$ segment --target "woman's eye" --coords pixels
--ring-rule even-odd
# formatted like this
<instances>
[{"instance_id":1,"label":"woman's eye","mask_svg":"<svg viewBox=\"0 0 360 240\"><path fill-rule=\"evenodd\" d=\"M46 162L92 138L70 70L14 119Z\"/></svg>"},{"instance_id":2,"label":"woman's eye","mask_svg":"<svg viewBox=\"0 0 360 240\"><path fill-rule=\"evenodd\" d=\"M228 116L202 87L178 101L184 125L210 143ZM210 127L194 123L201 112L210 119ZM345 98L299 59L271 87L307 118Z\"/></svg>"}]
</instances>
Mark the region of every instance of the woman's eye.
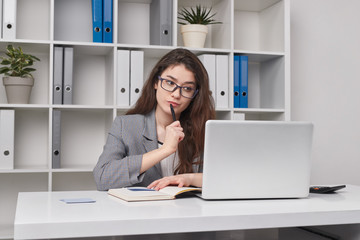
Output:
<instances>
[{"instance_id":1,"label":"woman's eye","mask_svg":"<svg viewBox=\"0 0 360 240\"><path fill-rule=\"evenodd\" d=\"M173 84L174 86L174 82L170 81L171 80L166 80L166 82L167 84L172 86Z\"/></svg>"},{"instance_id":2,"label":"woman's eye","mask_svg":"<svg viewBox=\"0 0 360 240\"><path fill-rule=\"evenodd\" d=\"M194 89L190 87L183 87L183 91L184 90L188 92L190 92L194 91Z\"/></svg>"}]
</instances>

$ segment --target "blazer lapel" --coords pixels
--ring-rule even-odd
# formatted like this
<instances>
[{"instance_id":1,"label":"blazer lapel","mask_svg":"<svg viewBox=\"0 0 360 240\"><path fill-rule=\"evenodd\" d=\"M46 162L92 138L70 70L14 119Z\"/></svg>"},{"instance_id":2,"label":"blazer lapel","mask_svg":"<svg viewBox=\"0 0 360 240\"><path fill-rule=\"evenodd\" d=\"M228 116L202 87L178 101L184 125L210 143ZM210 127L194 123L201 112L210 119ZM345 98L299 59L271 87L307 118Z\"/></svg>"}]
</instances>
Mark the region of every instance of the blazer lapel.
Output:
<instances>
[{"instance_id":1,"label":"blazer lapel","mask_svg":"<svg viewBox=\"0 0 360 240\"><path fill-rule=\"evenodd\" d=\"M145 125L143 131L143 144L146 151L147 152L154 150L158 148L157 136L156 127L155 114L155 110L152 111L152 112L145 116ZM163 175L162 174L160 163L159 163L155 165L155 167L159 173L159 175Z\"/></svg>"}]
</instances>

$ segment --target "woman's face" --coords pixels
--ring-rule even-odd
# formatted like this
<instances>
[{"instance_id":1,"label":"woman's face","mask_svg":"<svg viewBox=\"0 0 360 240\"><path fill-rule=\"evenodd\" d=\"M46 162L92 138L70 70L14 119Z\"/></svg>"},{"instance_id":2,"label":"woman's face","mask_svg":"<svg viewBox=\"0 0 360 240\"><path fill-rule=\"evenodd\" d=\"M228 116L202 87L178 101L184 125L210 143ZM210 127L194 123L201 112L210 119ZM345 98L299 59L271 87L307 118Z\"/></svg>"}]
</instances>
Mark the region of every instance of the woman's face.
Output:
<instances>
[{"instance_id":1,"label":"woman's face","mask_svg":"<svg viewBox=\"0 0 360 240\"><path fill-rule=\"evenodd\" d=\"M189 92L189 88L196 89L196 81L194 75L191 71L187 70L183 64L168 67L160 76L164 81L159 80L155 85L156 93L156 97L159 110L171 115L170 104L172 104L176 115L176 118L179 119L181 113L188 107L191 102L192 98L186 98L180 94L180 88L177 88L174 92L167 91L161 87L161 82L163 82L163 86L169 89L177 87L176 85L183 87L187 87L187 89L182 89L183 95L186 95L185 91Z\"/></svg>"}]
</instances>

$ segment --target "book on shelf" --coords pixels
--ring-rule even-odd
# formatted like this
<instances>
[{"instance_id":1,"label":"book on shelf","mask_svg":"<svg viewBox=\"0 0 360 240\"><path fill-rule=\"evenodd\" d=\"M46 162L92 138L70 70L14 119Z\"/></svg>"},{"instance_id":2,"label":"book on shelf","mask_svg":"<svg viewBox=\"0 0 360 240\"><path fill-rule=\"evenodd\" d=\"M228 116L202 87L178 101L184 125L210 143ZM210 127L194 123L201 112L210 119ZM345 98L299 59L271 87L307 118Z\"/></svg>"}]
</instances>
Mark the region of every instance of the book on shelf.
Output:
<instances>
[{"instance_id":1,"label":"book on shelf","mask_svg":"<svg viewBox=\"0 0 360 240\"><path fill-rule=\"evenodd\" d=\"M140 96L143 85L144 79L144 51L133 51L133 49L130 53L130 105L134 105Z\"/></svg>"},{"instance_id":2,"label":"book on shelf","mask_svg":"<svg viewBox=\"0 0 360 240\"><path fill-rule=\"evenodd\" d=\"M103 39L102 39L104 43L112 43L113 41L113 0L103 0L103 23L103 29L102 33L103 35Z\"/></svg>"},{"instance_id":3,"label":"book on shelf","mask_svg":"<svg viewBox=\"0 0 360 240\"><path fill-rule=\"evenodd\" d=\"M102 30L103 26L103 16L102 18L103 12L103 1L101 0L92 0L92 14L93 34L93 42L103 42Z\"/></svg>"},{"instance_id":4,"label":"book on shelf","mask_svg":"<svg viewBox=\"0 0 360 240\"><path fill-rule=\"evenodd\" d=\"M225 109L229 107L229 94L228 96L229 85L228 81L229 77L229 60L227 55L216 55L216 95L216 108L225 108Z\"/></svg>"},{"instance_id":5,"label":"book on shelf","mask_svg":"<svg viewBox=\"0 0 360 240\"><path fill-rule=\"evenodd\" d=\"M240 102L239 104L240 108L248 108L248 56L240 56L239 73L240 91L239 98Z\"/></svg>"},{"instance_id":6,"label":"book on shelf","mask_svg":"<svg viewBox=\"0 0 360 240\"><path fill-rule=\"evenodd\" d=\"M143 80L144 72L144 51L127 50L123 50L119 49L117 52L118 61L117 62L117 105L127 107L131 105L135 104L139 97L143 86L144 78Z\"/></svg>"},{"instance_id":7,"label":"book on shelf","mask_svg":"<svg viewBox=\"0 0 360 240\"><path fill-rule=\"evenodd\" d=\"M171 200L184 195L187 193L192 193L201 192L201 188L193 187L182 187L172 186L168 186L158 191L144 187L137 187L117 188L108 190L108 194L126 201L143 201L164 200Z\"/></svg>"},{"instance_id":8,"label":"book on shelf","mask_svg":"<svg viewBox=\"0 0 360 240\"><path fill-rule=\"evenodd\" d=\"M118 61L117 62L117 96L116 94L117 100L117 105L119 106L123 106L127 107L130 106L130 90L129 92L130 86L130 50L125 50L119 49L121 50L117 50Z\"/></svg>"},{"instance_id":9,"label":"book on shelf","mask_svg":"<svg viewBox=\"0 0 360 240\"><path fill-rule=\"evenodd\" d=\"M53 74L53 104L62 104L63 102L63 47L59 46L54 46Z\"/></svg>"},{"instance_id":10,"label":"book on shelf","mask_svg":"<svg viewBox=\"0 0 360 240\"><path fill-rule=\"evenodd\" d=\"M208 74L209 82L209 87L213 97L213 98L216 103L216 55L214 54L202 54L198 56L198 57L202 63L206 70Z\"/></svg>"},{"instance_id":11,"label":"book on shelf","mask_svg":"<svg viewBox=\"0 0 360 240\"><path fill-rule=\"evenodd\" d=\"M2 20L2 38L5 40L12 40L16 39L16 22L17 16L16 18L17 10L17 1L15 0L2 0Z\"/></svg>"},{"instance_id":12,"label":"book on shelf","mask_svg":"<svg viewBox=\"0 0 360 240\"><path fill-rule=\"evenodd\" d=\"M53 59L54 57L53 86L53 104L72 104L73 100L73 74L74 48L70 47L54 46L54 54Z\"/></svg>"},{"instance_id":13,"label":"book on shelf","mask_svg":"<svg viewBox=\"0 0 360 240\"><path fill-rule=\"evenodd\" d=\"M63 69L63 104L72 104L73 102L73 62L74 52L73 47L64 47L64 53L63 60L64 58Z\"/></svg>"},{"instance_id":14,"label":"book on shelf","mask_svg":"<svg viewBox=\"0 0 360 240\"><path fill-rule=\"evenodd\" d=\"M173 5L173 1L163 0L152 0L150 6L150 45L157 45L172 46L172 31L173 33L172 27L173 23L172 19L173 19L172 13Z\"/></svg>"},{"instance_id":15,"label":"book on shelf","mask_svg":"<svg viewBox=\"0 0 360 240\"><path fill-rule=\"evenodd\" d=\"M0 38L3 38L3 0L0 0Z\"/></svg>"},{"instance_id":16,"label":"book on shelf","mask_svg":"<svg viewBox=\"0 0 360 240\"><path fill-rule=\"evenodd\" d=\"M234 108L248 108L248 56L240 55L234 55Z\"/></svg>"},{"instance_id":17,"label":"book on shelf","mask_svg":"<svg viewBox=\"0 0 360 240\"><path fill-rule=\"evenodd\" d=\"M240 72L239 74L240 66L240 56L238 55L234 55L234 86L233 84L234 92L233 94L234 98L234 102L233 104L234 108L239 108L240 106Z\"/></svg>"},{"instance_id":18,"label":"book on shelf","mask_svg":"<svg viewBox=\"0 0 360 240\"><path fill-rule=\"evenodd\" d=\"M10 110L0 109L0 169L14 169L14 145L15 125L15 112L14 110Z\"/></svg>"},{"instance_id":19,"label":"book on shelf","mask_svg":"<svg viewBox=\"0 0 360 240\"><path fill-rule=\"evenodd\" d=\"M54 109L52 114L53 114L52 134L52 168L54 169L61 168L61 112L60 110Z\"/></svg>"}]
</instances>

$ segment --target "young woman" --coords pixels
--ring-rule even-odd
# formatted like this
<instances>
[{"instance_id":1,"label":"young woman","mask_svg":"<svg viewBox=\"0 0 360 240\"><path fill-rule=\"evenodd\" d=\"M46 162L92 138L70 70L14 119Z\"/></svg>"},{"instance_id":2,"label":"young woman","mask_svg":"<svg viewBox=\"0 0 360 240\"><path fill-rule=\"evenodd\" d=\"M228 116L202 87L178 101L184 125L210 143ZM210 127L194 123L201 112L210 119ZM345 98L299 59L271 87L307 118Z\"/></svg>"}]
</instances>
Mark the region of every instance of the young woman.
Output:
<instances>
[{"instance_id":1,"label":"young woman","mask_svg":"<svg viewBox=\"0 0 360 240\"><path fill-rule=\"evenodd\" d=\"M197 56L185 49L175 49L163 56L155 66L143 87L141 95L134 107L128 111L126 115L116 117L108 135L108 138L103 151L93 171L98 190L107 190L111 188L117 188L131 186L146 186L158 190L168 185L189 186L202 186L202 180L202 154L204 147L205 124L207 120L215 118L214 102L210 92L207 72ZM173 117L170 105L174 108L175 121Z\"/></svg>"}]
</instances>

